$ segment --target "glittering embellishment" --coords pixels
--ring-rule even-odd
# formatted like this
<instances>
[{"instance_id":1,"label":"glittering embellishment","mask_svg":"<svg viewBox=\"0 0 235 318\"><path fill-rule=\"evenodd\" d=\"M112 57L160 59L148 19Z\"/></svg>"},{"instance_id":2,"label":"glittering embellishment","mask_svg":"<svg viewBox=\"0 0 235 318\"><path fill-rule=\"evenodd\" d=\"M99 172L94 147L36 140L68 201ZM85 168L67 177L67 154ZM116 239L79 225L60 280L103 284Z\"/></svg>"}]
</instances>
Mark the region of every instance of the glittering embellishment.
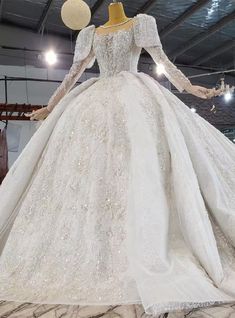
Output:
<instances>
[{"instance_id":1,"label":"glittering embellishment","mask_svg":"<svg viewBox=\"0 0 235 318\"><path fill-rule=\"evenodd\" d=\"M133 28L130 28L126 30L120 30L103 35L95 34L94 39L94 51L99 65L100 73L101 77L106 77L113 76L118 73L122 71L126 71L137 72L137 66L140 53L141 49L136 47L134 44L134 39Z\"/></svg>"},{"instance_id":2,"label":"glittering embellishment","mask_svg":"<svg viewBox=\"0 0 235 318\"><path fill-rule=\"evenodd\" d=\"M8 241L0 262L1 268L5 268L7 272L1 271L1 282L8 281L8 296L15 294L19 291L18 299L26 299L30 301L42 301L46 299L49 303L55 299L59 302L76 303L88 301L95 304L99 301L112 302L116 299L125 303L127 298L133 302L139 301L139 296L133 279L129 273L129 264L126 252L127 194L130 149L129 140L126 128L126 119L123 105L120 101L117 94L113 95L113 102L111 107L105 90L112 91L121 84L121 80L103 78L81 94L73 104L65 110L54 130L40 162L38 173L21 208L12 230L12 235ZM2 289L1 283L0 292L7 293L6 288ZM11 283L8 280L8 273L11 277ZM6 253L9 246L11 253ZM26 248L30 253L25 253Z\"/></svg>"}]
</instances>

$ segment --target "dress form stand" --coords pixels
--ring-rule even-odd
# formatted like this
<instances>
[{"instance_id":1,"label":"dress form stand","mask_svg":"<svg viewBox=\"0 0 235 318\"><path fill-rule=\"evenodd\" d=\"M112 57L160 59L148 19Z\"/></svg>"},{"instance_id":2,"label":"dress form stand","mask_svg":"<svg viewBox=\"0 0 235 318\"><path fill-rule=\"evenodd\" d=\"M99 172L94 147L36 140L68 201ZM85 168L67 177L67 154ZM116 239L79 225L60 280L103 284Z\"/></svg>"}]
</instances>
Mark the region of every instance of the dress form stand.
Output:
<instances>
[{"instance_id":1,"label":"dress form stand","mask_svg":"<svg viewBox=\"0 0 235 318\"><path fill-rule=\"evenodd\" d=\"M108 9L109 13L109 20L103 25L97 28L97 33L102 34L106 34L112 32L114 32L121 29L128 29L131 25L133 23L133 19L126 16L122 2L114 2L109 5Z\"/></svg>"}]
</instances>

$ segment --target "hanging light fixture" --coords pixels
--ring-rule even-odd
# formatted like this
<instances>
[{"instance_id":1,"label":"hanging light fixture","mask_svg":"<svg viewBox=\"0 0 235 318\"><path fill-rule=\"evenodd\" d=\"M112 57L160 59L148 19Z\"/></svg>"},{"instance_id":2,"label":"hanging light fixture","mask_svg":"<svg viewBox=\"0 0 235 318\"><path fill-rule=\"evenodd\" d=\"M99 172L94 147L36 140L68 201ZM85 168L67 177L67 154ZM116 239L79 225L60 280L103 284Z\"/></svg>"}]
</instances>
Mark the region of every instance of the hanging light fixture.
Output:
<instances>
[{"instance_id":1,"label":"hanging light fixture","mask_svg":"<svg viewBox=\"0 0 235 318\"><path fill-rule=\"evenodd\" d=\"M235 86L230 86L229 84L225 84L225 80L223 76L220 80L221 81L219 89L221 90L220 96L221 95L223 95L226 102L230 101L232 98L233 92L234 94Z\"/></svg>"},{"instance_id":2,"label":"hanging light fixture","mask_svg":"<svg viewBox=\"0 0 235 318\"><path fill-rule=\"evenodd\" d=\"M87 26L89 24L91 17L91 12L89 6L82 0L66 0L61 9L61 15L63 23L69 28L73 30L80 30Z\"/></svg>"},{"instance_id":3,"label":"hanging light fixture","mask_svg":"<svg viewBox=\"0 0 235 318\"><path fill-rule=\"evenodd\" d=\"M225 102L226 100L227 102L231 100L232 99L232 95L231 92L226 92L224 95Z\"/></svg>"}]
</instances>

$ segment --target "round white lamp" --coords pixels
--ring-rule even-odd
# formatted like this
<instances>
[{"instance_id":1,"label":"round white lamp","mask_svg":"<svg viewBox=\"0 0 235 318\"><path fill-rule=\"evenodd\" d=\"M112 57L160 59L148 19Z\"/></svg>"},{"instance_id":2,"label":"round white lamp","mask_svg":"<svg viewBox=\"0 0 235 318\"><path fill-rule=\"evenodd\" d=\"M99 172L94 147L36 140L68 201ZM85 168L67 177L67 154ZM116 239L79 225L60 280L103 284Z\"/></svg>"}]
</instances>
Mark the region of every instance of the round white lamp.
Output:
<instances>
[{"instance_id":1,"label":"round white lamp","mask_svg":"<svg viewBox=\"0 0 235 318\"><path fill-rule=\"evenodd\" d=\"M84 1L80 0L66 0L61 9L61 14L62 20L66 26L73 30L80 30L87 26L89 24L91 17L91 12L89 6Z\"/></svg>"}]
</instances>

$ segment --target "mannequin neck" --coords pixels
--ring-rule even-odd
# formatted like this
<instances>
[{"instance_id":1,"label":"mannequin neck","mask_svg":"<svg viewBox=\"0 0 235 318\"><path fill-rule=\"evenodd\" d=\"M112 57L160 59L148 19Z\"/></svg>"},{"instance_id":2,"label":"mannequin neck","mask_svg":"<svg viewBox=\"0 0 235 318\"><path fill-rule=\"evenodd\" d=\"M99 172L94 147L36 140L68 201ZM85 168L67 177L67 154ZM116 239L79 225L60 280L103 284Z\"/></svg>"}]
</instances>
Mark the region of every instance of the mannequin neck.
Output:
<instances>
[{"instance_id":1,"label":"mannequin neck","mask_svg":"<svg viewBox=\"0 0 235 318\"><path fill-rule=\"evenodd\" d=\"M127 21L128 19L126 15L124 10L123 5L121 2L116 2L118 3L113 3L109 5L109 20L107 23L107 25L113 25Z\"/></svg>"}]
</instances>

